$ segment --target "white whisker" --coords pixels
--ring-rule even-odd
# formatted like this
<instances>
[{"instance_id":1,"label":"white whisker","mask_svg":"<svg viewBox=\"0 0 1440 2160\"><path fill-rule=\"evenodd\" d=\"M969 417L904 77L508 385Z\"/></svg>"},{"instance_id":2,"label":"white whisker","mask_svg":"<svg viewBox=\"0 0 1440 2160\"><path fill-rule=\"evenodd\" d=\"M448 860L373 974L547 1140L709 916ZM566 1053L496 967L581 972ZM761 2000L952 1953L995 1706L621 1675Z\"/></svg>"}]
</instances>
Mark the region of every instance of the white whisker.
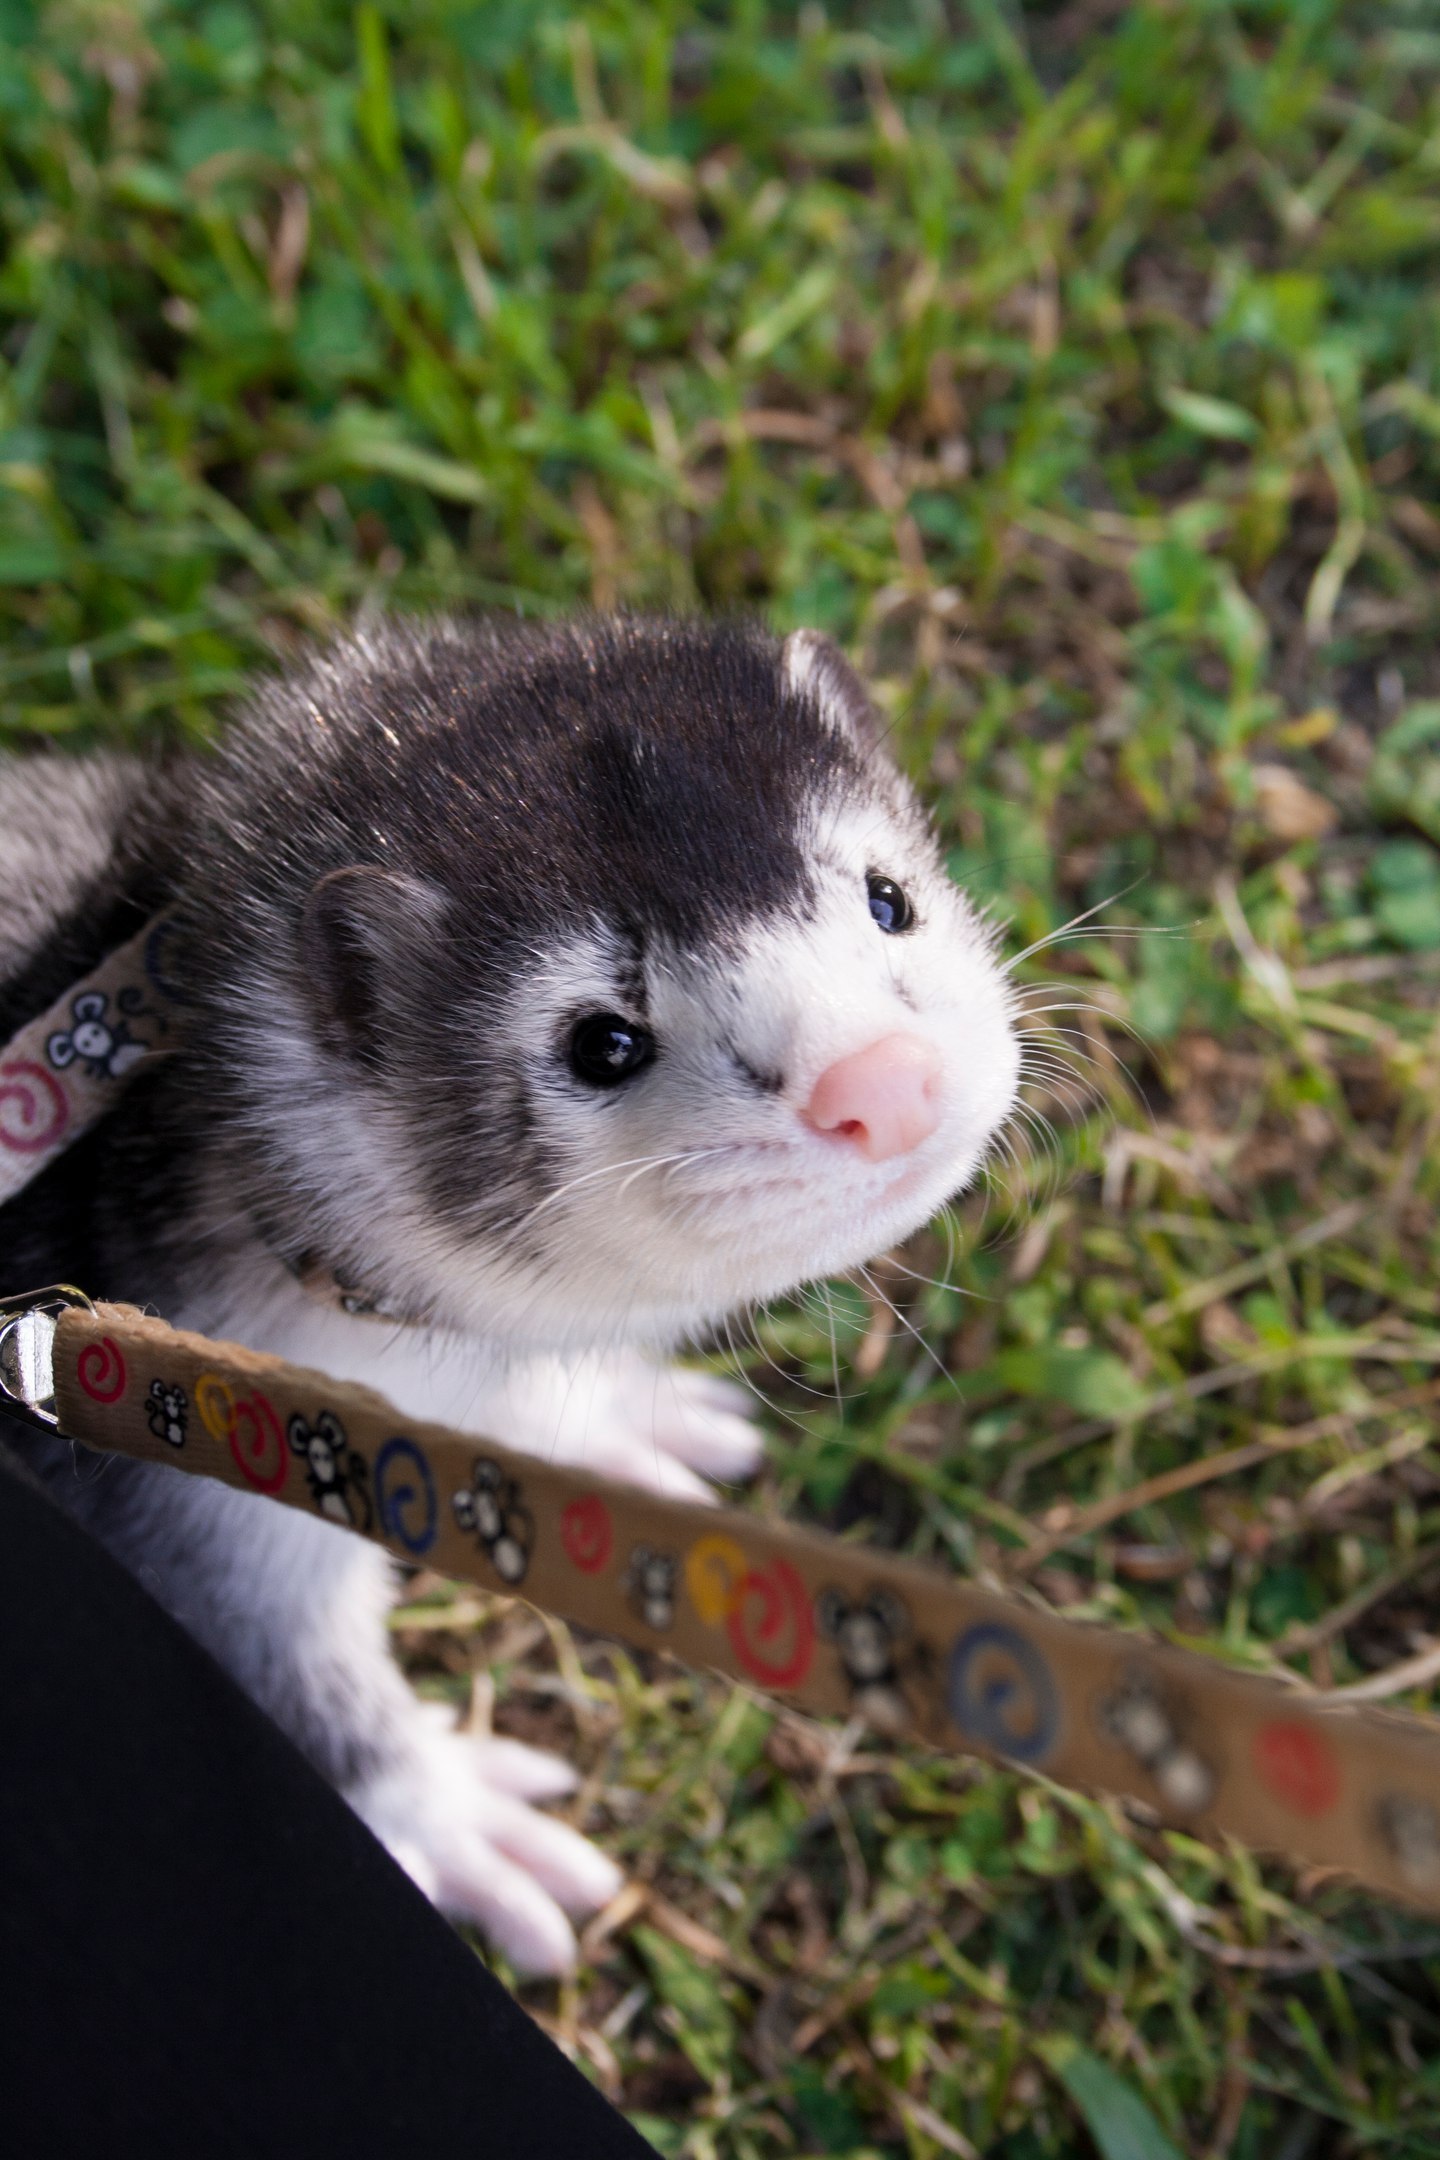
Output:
<instances>
[{"instance_id":1,"label":"white whisker","mask_svg":"<svg viewBox=\"0 0 1440 2160\"><path fill-rule=\"evenodd\" d=\"M1073 917L1054 931L1035 941L1003 965L1002 973L1009 974L1026 960L1045 948L1058 942L1081 925L1091 921L1094 917L1135 889L1142 880L1137 878L1128 885Z\"/></svg>"},{"instance_id":2,"label":"white whisker","mask_svg":"<svg viewBox=\"0 0 1440 2160\"><path fill-rule=\"evenodd\" d=\"M645 1169L699 1159L703 1156L725 1152L724 1147L697 1151L681 1151L673 1154L644 1156L601 1165L559 1186L516 1222L508 1226L512 1234L522 1231L539 1215L578 1188L595 1180L629 1169L638 1175Z\"/></svg>"},{"instance_id":3,"label":"white whisker","mask_svg":"<svg viewBox=\"0 0 1440 2160\"><path fill-rule=\"evenodd\" d=\"M958 1396L961 1392L958 1382L928 1341L878 1285L867 1269L860 1267L856 1271L875 1297L888 1309L899 1324L913 1337L947 1383Z\"/></svg>"}]
</instances>

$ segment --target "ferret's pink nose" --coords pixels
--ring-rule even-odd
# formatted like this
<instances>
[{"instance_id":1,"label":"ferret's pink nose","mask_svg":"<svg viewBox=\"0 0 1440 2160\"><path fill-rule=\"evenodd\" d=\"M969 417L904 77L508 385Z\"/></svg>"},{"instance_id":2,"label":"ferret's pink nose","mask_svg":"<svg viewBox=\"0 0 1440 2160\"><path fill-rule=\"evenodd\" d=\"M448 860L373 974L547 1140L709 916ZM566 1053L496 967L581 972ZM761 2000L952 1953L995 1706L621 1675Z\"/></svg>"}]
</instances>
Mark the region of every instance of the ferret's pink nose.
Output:
<instances>
[{"instance_id":1,"label":"ferret's pink nose","mask_svg":"<svg viewBox=\"0 0 1440 2160\"><path fill-rule=\"evenodd\" d=\"M852 1141L866 1158L877 1163L912 1151L936 1129L940 1118L941 1055L933 1044L913 1034L892 1034L835 1062L819 1076L801 1116L817 1131Z\"/></svg>"}]
</instances>

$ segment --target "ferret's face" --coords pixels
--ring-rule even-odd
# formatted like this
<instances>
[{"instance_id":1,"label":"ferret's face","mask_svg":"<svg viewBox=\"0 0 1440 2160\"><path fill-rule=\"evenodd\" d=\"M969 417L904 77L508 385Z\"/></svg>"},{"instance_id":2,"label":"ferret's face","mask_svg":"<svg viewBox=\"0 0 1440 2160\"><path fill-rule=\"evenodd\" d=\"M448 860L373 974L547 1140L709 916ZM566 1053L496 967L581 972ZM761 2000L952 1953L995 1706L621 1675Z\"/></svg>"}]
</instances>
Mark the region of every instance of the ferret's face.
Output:
<instances>
[{"instance_id":1,"label":"ferret's face","mask_svg":"<svg viewBox=\"0 0 1440 2160\"><path fill-rule=\"evenodd\" d=\"M397 831L364 876L342 861L307 898L309 987L319 1006L311 1087L288 1091L331 1170L319 1213L344 1232L346 1264L402 1300L530 1347L671 1336L710 1325L738 1305L865 1261L914 1231L977 1172L1015 1100L1019 1062L1010 998L988 930L947 876L926 821L887 757L860 685L824 640L636 624L599 636L588 670L560 644L542 680L507 684L498 741L492 700L421 774L437 829Z\"/></svg>"},{"instance_id":2,"label":"ferret's face","mask_svg":"<svg viewBox=\"0 0 1440 2160\"><path fill-rule=\"evenodd\" d=\"M845 782L818 790L805 815L806 895L738 925L732 940L709 952L649 941L639 974L627 942L598 927L580 930L545 956L510 1024L511 1055L527 1075L536 1137L553 1167L543 1192L514 1224L517 1251L569 1287L650 1310L709 1317L869 1259L914 1231L974 1176L1015 1098L1018 1058L1007 994L986 930L944 872L929 834L883 784L867 801Z\"/></svg>"}]
</instances>

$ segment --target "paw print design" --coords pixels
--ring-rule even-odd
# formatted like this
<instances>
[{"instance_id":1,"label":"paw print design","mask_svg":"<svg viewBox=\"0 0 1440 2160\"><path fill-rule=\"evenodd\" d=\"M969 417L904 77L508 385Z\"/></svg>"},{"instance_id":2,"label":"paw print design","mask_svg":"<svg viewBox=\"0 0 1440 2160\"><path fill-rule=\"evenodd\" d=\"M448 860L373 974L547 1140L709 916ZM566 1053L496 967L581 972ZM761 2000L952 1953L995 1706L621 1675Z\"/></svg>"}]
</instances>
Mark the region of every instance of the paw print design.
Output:
<instances>
[{"instance_id":1,"label":"paw print design","mask_svg":"<svg viewBox=\"0 0 1440 2160\"><path fill-rule=\"evenodd\" d=\"M157 1377L151 1381L146 1400L147 1422L152 1433L173 1447L180 1448L185 1442L189 1408L188 1397L183 1388L165 1382Z\"/></svg>"},{"instance_id":2,"label":"paw print design","mask_svg":"<svg viewBox=\"0 0 1440 2160\"><path fill-rule=\"evenodd\" d=\"M883 1732L899 1731L908 1719L900 1672L901 1647L911 1635L910 1615L901 1600L885 1589L873 1589L867 1595L854 1597L834 1587L821 1591L814 1610L819 1634L834 1643L851 1690L853 1709Z\"/></svg>"},{"instance_id":3,"label":"paw print design","mask_svg":"<svg viewBox=\"0 0 1440 2160\"><path fill-rule=\"evenodd\" d=\"M72 1000L72 1027L54 1032L47 1039L46 1054L51 1067L62 1071L78 1061L92 1079L119 1079L145 1055L147 1046L132 1035L126 1015L144 1010L137 991L120 992L114 1017L109 1014L109 995L98 991L86 991Z\"/></svg>"},{"instance_id":4,"label":"paw print design","mask_svg":"<svg viewBox=\"0 0 1440 2160\"><path fill-rule=\"evenodd\" d=\"M368 1533L373 1520L365 1459L352 1448L340 1420L328 1410L320 1410L312 1424L297 1413L290 1418L286 1431L291 1450L304 1464L307 1484L320 1514L344 1527Z\"/></svg>"},{"instance_id":5,"label":"paw print design","mask_svg":"<svg viewBox=\"0 0 1440 2160\"><path fill-rule=\"evenodd\" d=\"M1166 1803L1180 1814L1197 1814L1210 1804L1217 1783L1213 1768L1185 1742L1178 1719L1145 1674L1135 1673L1101 1705L1101 1721L1106 1730L1149 1772Z\"/></svg>"},{"instance_id":6,"label":"paw print design","mask_svg":"<svg viewBox=\"0 0 1440 2160\"><path fill-rule=\"evenodd\" d=\"M623 1583L633 1608L650 1628L658 1632L668 1630L673 1625L679 1566L676 1556L640 1544L633 1549Z\"/></svg>"},{"instance_id":7,"label":"paw print design","mask_svg":"<svg viewBox=\"0 0 1440 2160\"><path fill-rule=\"evenodd\" d=\"M451 1505L457 1523L462 1529L473 1534L503 1582L514 1587L524 1580L535 1538L534 1518L523 1500L520 1484L489 1457L480 1457L473 1465L470 1485L453 1494Z\"/></svg>"}]
</instances>

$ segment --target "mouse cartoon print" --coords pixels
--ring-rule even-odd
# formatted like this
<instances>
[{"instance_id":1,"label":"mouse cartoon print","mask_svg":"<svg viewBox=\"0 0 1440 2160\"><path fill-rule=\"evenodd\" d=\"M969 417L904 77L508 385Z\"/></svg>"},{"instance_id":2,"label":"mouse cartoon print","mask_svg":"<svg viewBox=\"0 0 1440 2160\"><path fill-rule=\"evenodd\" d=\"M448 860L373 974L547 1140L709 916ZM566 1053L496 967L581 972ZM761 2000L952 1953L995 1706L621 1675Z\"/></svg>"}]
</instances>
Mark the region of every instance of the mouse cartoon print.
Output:
<instances>
[{"instance_id":1,"label":"mouse cartoon print","mask_svg":"<svg viewBox=\"0 0 1440 2160\"><path fill-rule=\"evenodd\" d=\"M188 1421L188 1397L185 1389L156 1377L151 1381L146 1400L147 1423L151 1432L172 1447L179 1448L184 1444Z\"/></svg>"},{"instance_id":2,"label":"mouse cartoon print","mask_svg":"<svg viewBox=\"0 0 1440 2160\"><path fill-rule=\"evenodd\" d=\"M535 1538L534 1518L524 1500L520 1485L491 1458L481 1456L473 1465L470 1484L452 1495L452 1511L459 1527L473 1534L504 1583L516 1587L524 1580Z\"/></svg>"},{"instance_id":3,"label":"mouse cartoon print","mask_svg":"<svg viewBox=\"0 0 1440 2160\"><path fill-rule=\"evenodd\" d=\"M1160 1685L1145 1669L1137 1666L1099 1706L1099 1720L1103 1730L1120 1743L1153 1778L1167 1804L1180 1814L1199 1814L1208 1805L1218 1781L1214 1766L1191 1742L1187 1734L1191 1721L1186 1704Z\"/></svg>"},{"instance_id":4,"label":"mouse cartoon print","mask_svg":"<svg viewBox=\"0 0 1440 2160\"><path fill-rule=\"evenodd\" d=\"M623 1581L623 1585L632 1607L647 1625L658 1632L666 1631L673 1625L679 1570L678 1556L640 1544L633 1549Z\"/></svg>"},{"instance_id":5,"label":"mouse cartoon print","mask_svg":"<svg viewBox=\"0 0 1440 2160\"><path fill-rule=\"evenodd\" d=\"M369 1532L373 1519L366 1462L350 1445L341 1421L328 1409L320 1410L312 1423L298 1413L290 1418L286 1432L291 1450L303 1462L308 1488L319 1512L335 1523L362 1532Z\"/></svg>"},{"instance_id":6,"label":"mouse cartoon print","mask_svg":"<svg viewBox=\"0 0 1440 2160\"><path fill-rule=\"evenodd\" d=\"M134 1037L124 1010L110 1016L108 994L90 990L73 999L71 1027L50 1033L46 1043L46 1055L52 1067L61 1071L78 1062L92 1079L119 1079L147 1054L147 1045ZM122 991L116 1002L133 1016L143 1009L137 993Z\"/></svg>"},{"instance_id":7,"label":"mouse cartoon print","mask_svg":"<svg viewBox=\"0 0 1440 2160\"><path fill-rule=\"evenodd\" d=\"M901 1600L886 1589L875 1589L857 1597L833 1587L823 1590L817 1598L815 1614L819 1634L835 1645L850 1688L853 1709L882 1731L896 1731L904 1725L907 1716L900 1669L902 1650L912 1633L909 1613Z\"/></svg>"}]
</instances>

